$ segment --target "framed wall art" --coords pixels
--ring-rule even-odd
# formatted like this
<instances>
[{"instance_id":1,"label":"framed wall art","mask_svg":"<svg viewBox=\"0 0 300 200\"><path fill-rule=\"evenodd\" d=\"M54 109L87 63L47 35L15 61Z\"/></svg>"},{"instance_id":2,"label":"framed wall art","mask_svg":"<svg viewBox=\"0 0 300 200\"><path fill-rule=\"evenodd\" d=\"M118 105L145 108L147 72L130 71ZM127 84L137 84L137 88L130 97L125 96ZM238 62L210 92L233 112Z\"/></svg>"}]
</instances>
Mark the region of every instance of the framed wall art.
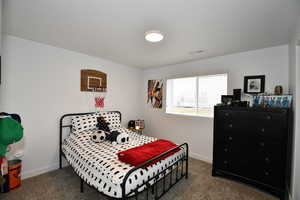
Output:
<instances>
[{"instance_id":1,"label":"framed wall art","mask_svg":"<svg viewBox=\"0 0 300 200\"><path fill-rule=\"evenodd\" d=\"M265 89L265 75L260 75L258 76L245 76L244 79L244 93L251 94L255 94L264 93Z\"/></svg>"},{"instance_id":2,"label":"framed wall art","mask_svg":"<svg viewBox=\"0 0 300 200\"><path fill-rule=\"evenodd\" d=\"M148 94L147 103L152 105L153 108L162 108L163 94L163 80L148 80Z\"/></svg>"}]
</instances>

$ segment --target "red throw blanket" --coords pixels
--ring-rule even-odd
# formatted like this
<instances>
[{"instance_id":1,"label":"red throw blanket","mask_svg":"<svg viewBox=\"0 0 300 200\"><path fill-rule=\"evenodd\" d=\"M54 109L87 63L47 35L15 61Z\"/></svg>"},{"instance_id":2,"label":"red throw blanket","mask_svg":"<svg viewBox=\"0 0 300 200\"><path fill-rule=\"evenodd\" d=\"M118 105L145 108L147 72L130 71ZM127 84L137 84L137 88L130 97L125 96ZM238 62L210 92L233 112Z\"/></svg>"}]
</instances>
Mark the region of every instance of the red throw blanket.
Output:
<instances>
[{"instance_id":1,"label":"red throw blanket","mask_svg":"<svg viewBox=\"0 0 300 200\"><path fill-rule=\"evenodd\" d=\"M144 145L136 147L120 152L117 154L120 161L131 165L136 166L148 160L165 152L177 146L176 144L167 140L156 140L156 141L148 143ZM149 164L143 167L144 168L145 168L167 157L172 155L180 150L181 149L177 149L165 155L160 158L155 160Z\"/></svg>"}]
</instances>

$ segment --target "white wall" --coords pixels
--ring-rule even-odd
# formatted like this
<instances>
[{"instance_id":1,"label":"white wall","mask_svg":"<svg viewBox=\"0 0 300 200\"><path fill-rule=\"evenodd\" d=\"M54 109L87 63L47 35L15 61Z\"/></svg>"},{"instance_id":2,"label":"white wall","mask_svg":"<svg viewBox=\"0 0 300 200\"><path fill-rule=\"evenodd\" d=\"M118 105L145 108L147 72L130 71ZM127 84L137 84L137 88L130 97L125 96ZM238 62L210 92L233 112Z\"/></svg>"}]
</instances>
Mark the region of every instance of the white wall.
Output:
<instances>
[{"instance_id":1,"label":"white wall","mask_svg":"<svg viewBox=\"0 0 300 200\"><path fill-rule=\"evenodd\" d=\"M1 54L2 50L1 52L2 40L2 0L0 0L0 56Z\"/></svg>"},{"instance_id":2,"label":"white wall","mask_svg":"<svg viewBox=\"0 0 300 200\"><path fill-rule=\"evenodd\" d=\"M238 88L243 88L243 77L246 75L266 75L266 92L273 92L275 85L282 85L287 94L289 83L288 78L289 74L288 59L288 46L286 45L241 53L192 62L164 67L163 68L144 70L144 117L146 121L146 133L155 136L170 139L176 142L181 143L187 141L190 145L192 156L206 161L211 162L212 158L213 138L213 118L193 117L165 114L165 107L162 109L152 109L146 102L147 80L154 79L164 79L174 77L228 73L228 90L231 95L233 89Z\"/></svg>"},{"instance_id":3,"label":"white wall","mask_svg":"<svg viewBox=\"0 0 300 200\"><path fill-rule=\"evenodd\" d=\"M290 76L289 80L290 90L294 97L293 105L294 115L294 148L293 157L292 183L291 193L294 200L300 199L300 156L299 158L300 152L300 127L299 123L300 115L300 44L300 17L298 17L298 22L295 26L291 40L289 46L289 56ZM300 10L299 13L300 15Z\"/></svg>"},{"instance_id":4,"label":"white wall","mask_svg":"<svg viewBox=\"0 0 300 200\"><path fill-rule=\"evenodd\" d=\"M95 69L107 73L108 77L108 90L106 102L106 110L120 110L123 114L123 123L126 124L129 119L141 118L140 95L141 88L140 84L142 71L102 59L30 41L6 35L3 38L3 55L1 92L0 97L0 111L4 111L12 113L19 113L23 119L24 133L25 136L23 140L18 146L24 146L23 171L24 177L35 175L58 167L58 156L59 138L58 129L60 116L67 113L86 112L93 111L93 100L92 96L84 92L80 92L80 69L87 68Z\"/></svg>"}]
</instances>

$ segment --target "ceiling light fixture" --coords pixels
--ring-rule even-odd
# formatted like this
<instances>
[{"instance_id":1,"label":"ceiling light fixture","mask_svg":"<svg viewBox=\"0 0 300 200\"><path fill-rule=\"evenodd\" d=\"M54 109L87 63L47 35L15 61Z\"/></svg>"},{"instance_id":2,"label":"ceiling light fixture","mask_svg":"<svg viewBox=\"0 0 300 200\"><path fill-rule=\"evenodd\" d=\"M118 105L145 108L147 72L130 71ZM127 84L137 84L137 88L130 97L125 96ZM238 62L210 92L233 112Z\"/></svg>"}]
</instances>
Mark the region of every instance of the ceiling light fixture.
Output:
<instances>
[{"instance_id":1,"label":"ceiling light fixture","mask_svg":"<svg viewBox=\"0 0 300 200\"><path fill-rule=\"evenodd\" d=\"M150 31L147 31L145 34L145 39L149 42L155 43L158 42L162 41L164 38L164 36L160 31L154 30Z\"/></svg>"}]
</instances>

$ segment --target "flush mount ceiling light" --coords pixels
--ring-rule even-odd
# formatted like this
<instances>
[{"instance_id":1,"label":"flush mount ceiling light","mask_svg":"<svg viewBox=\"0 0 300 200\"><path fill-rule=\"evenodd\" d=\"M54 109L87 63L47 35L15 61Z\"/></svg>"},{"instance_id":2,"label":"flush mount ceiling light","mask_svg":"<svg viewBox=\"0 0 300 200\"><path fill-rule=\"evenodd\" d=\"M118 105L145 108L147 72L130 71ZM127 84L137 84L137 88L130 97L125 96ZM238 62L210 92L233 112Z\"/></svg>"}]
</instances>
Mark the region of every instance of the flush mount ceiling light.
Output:
<instances>
[{"instance_id":1,"label":"flush mount ceiling light","mask_svg":"<svg viewBox=\"0 0 300 200\"><path fill-rule=\"evenodd\" d=\"M156 30L151 30L153 31L147 31L145 34L145 39L149 42L150 42L154 43L159 42L163 40L164 36L161 32Z\"/></svg>"}]
</instances>

